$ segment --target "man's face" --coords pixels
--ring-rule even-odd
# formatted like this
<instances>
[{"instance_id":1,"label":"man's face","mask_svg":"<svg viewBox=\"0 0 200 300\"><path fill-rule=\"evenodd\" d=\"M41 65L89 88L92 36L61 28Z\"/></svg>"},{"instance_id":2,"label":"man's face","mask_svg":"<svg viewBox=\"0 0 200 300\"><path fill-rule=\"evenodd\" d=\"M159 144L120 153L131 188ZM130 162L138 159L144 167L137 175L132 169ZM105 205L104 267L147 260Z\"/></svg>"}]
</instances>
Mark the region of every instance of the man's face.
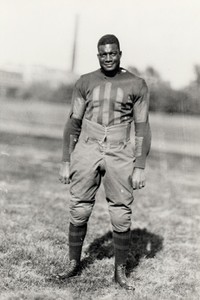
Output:
<instances>
[{"instance_id":1,"label":"man's face","mask_svg":"<svg viewBox=\"0 0 200 300\"><path fill-rule=\"evenodd\" d=\"M105 45L100 45L98 49L98 54L97 54L101 68L105 71L107 72L111 72L117 70L120 64L121 54L122 54L117 45L115 44L107 44Z\"/></svg>"}]
</instances>

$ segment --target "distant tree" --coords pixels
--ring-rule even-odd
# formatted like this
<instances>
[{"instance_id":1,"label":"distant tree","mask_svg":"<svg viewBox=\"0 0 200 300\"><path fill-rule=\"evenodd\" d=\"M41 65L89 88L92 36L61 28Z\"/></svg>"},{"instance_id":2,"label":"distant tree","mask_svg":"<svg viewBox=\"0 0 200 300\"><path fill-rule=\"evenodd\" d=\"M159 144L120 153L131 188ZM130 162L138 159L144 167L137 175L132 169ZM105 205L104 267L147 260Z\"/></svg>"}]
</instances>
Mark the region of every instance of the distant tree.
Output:
<instances>
[{"instance_id":1,"label":"distant tree","mask_svg":"<svg viewBox=\"0 0 200 300\"><path fill-rule=\"evenodd\" d=\"M151 88L158 85L162 80L160 75L159 73L154 67L150 66L145 69L144 76L146 80L149 87Z\"/></svg>"},{"instance_id":2,"label":"distant tree","mask_svg":"<svg viewBox=\"0 0 200 300\"><path fill-rule=\"evenodd\" d=\"M138 76L142 75L141 74L141 73L137 68L133 66L129 66L128 69L130 72Z\"/></svg>"},{"instance_id":3,"label":"distant tree","mask_svg":"<svg viewBox=\"0 0 200 300\"><path fill-rule=\"evenodd\" d=\"M200 114L200 97L199 99L200 91L200 65L195 65L194 70L195 68L196 79L193 83L186 88L178 90L171 87L170 82L164 81L161 76L159 72L153 67L149 66L143 71L139 71L136 67L132 66L128 68L131 72L145 79L149 88L150 94L150 111L159 112L171 113L192 114Z\"/></svg>"},{"instance_id":4,"label":"distant tree","mask_svg":"<svg viewBox=\"0 0 200 300\"><path fill-rule=\"evenodd\" d=\"M194 69L196 77L195 81L199 87L200 85L200 65L195 64L197 65L194 66Z\"/></svg>"},{"instance_id":5,"label":"distant tree","mask_svg":"<svg viewBox=\"0 0 200 300\"><path fill-rule=\"evenodd\" d=\"M160 82L158 85L150 89L150 110L153 111L157 112L174 113L193 113L192 110L191 100L186 92L182 90L175 90L170 87L170 85L163 83L165 82Z\"/></svg>"},{"instance_id":6,"label":"distant tree","mask_svg":"<svg viewBox=\"0 0 200 300\"><path fill-rule=\"evenodd\" d=\"M194 67L194 71L196 75L195 80L188 85L184 90L187 95L189 100L188 99L190 110L189 108L189 113L194 114L200 114L200 96L199 98L200 92L200 65L197 65L197 63Z\"/></svg>"},{"instance_id":7,"label":"distant tree","mask_svg":"<svg viewBox=\"0 0 200 300\"><path fill-rule=\"evenodd\" d=\"M146 68L145 72L146 76L154 78L158 80L162 79L161 78L159 73L154 67L150 66Z\"/></svg>"}]
</instances>

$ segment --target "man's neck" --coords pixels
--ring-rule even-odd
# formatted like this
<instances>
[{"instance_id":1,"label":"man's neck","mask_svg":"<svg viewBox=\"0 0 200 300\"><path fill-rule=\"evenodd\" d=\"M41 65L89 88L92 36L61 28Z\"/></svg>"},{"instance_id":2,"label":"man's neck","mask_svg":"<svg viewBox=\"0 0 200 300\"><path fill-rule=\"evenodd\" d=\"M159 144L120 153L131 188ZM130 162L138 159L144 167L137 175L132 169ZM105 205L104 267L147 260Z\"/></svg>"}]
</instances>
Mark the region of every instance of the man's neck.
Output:
<instances>
[{"instance_id":1,"label":"man's neck","mask_svg":"<svg viewBox=\"0 0 200 300\"><path fill-rule=\"evenodd\" d=\"M118 68L112 71L105 71L102 67L101 69L102 73L106 76L109 77L113 77L120 72L120 71L121 70L119 66Z\"/></svg>"}]
</instances>

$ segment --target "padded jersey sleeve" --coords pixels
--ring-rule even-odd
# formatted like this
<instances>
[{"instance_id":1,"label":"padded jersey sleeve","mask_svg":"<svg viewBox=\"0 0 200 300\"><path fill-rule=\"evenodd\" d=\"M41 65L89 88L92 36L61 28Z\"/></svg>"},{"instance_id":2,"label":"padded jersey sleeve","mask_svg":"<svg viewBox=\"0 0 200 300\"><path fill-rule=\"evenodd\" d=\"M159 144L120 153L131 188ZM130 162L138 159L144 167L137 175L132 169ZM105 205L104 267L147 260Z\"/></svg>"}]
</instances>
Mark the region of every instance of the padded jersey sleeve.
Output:
<instances>
[{"instance_id":1,"label":"padded jersey sleeve","mask_svg":"<svg viewBox=\"0 0 200 300\"><path fill-rule=\"evenodd\" d=\"M70 112L66 123L64 128L63 137L63 146L62 161L65 162L69 162L70 160L70 155L74 149L79 137L81 131L82 121L85 111L86 106L86 102L82 77L76 82L73 92L71 106Z\"/></svg>"},{"instance_id":2,"label":"padded jersey sleeve","mask_svg":"<svg viewBox=\"0 0 200 300\"><path fill-rule=\"evenodd\" d=\"M150 150L151 140L151 132L149 122L149 93L148 88L145 81L143 79L142 81L142 85L140 89L139 94L133 108L134 117L135 133L135 157L136 155L135 167L144 169L145 168L146 158Z\"/></svg>"}]
</instances>

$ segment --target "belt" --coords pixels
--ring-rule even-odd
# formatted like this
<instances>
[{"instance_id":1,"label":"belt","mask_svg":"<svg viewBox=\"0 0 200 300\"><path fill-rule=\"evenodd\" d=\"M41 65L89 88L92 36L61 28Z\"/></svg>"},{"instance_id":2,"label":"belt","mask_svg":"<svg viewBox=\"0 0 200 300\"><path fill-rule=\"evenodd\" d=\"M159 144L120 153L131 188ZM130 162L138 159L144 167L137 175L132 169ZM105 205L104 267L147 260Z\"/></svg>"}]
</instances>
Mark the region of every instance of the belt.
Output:
<instances>
[{"instance_id":1,"label":"belt","mask_svg":"<svg viewBox=\"0 0 200 300\"><path fill-rule=\"evenodd\" d=\"M100 124L84 119L82 125L82 127L81 134L85 137L83 138L95 140L100 142L104 142L105 141L109 143L117 143L126 142L130 140L131 123L123 123L115 125L109 126L104 126Z\"/></svg>"}]
</instances>

